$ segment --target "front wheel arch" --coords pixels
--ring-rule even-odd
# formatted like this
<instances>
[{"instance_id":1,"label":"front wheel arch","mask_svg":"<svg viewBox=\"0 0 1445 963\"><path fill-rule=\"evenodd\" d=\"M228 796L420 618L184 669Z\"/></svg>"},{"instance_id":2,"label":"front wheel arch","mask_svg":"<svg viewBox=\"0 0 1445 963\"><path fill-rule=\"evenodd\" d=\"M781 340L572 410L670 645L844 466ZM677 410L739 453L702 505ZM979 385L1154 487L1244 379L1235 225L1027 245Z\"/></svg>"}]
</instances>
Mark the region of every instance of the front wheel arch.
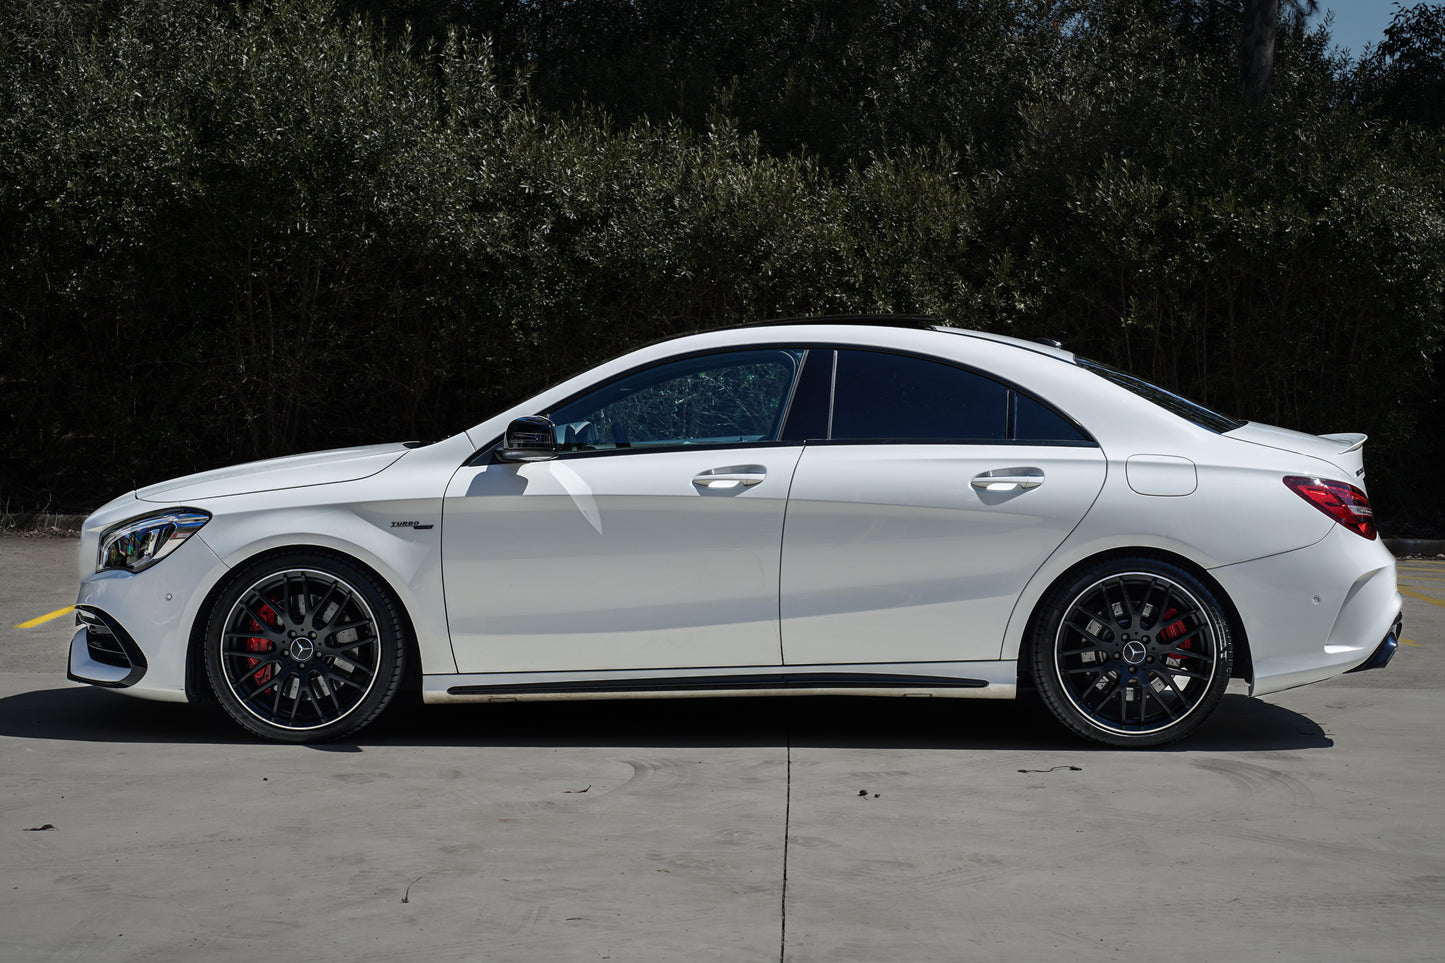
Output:
<instances>
[{"instance_id":1,"label":"front wheel arch","mask_svg":"<svg viewBox=\"0 0 1445 963\"><path fill-rule=\"evenodd\" d=\"M227 573L212 586L192 623L189 635L186 662L186 698L192 704L214 706L216 702L208 684L204 656L204 644L207 628L220 595L231 585L235 572L249 565L276 557L301 553L308 553L331 557L360 569L371 577L386 594L401 620L403 643L405 647L405 671L401 683L401 694L420 690L421 666L419 646L413 621L402 599L387 579L374 568L355 556L332 548L307 544L297 544L268 549L243 559L228 568Z\"/></svg>"}]
</instances>

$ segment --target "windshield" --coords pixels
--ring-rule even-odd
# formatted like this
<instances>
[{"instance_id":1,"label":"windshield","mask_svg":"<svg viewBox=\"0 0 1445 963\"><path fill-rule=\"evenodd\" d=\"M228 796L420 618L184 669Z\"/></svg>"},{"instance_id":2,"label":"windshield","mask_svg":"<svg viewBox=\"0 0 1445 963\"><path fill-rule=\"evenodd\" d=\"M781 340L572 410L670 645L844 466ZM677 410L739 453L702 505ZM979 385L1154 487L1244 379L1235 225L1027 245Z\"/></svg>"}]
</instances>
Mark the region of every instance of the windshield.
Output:
<instances>
[{"instance_id":1,"label":"windshield","mask_svg":"<svg viewBox=\"0 0 1445 963\"><path fill-rule=\"evenodd\" d=\"M1104 364L1078 357L1076 364L1199 426L1220 434L1242 427L1245 423L1213 410L1143 380L1137 377Z\"/></svg>"}]
</instances>

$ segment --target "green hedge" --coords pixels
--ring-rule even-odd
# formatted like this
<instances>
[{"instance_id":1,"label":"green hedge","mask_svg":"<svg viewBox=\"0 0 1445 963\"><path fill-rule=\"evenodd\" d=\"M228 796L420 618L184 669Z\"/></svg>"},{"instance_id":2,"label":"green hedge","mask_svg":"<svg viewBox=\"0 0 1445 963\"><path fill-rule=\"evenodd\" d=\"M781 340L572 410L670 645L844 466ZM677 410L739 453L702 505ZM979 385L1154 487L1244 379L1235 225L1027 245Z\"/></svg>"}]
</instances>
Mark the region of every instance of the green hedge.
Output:
<instances>
[{"instance_id":1,"label":"green hedge","mask_svg":"<svg viewBox=\"0 0 1445 963\"><path fill-rule=\"evenodd\" d=\"M697 328L809 313L912 312L1028 337L1046 335L1243 416L1312 431L1369 431L1371 483L1387 534L1445 525L1419 485L1439 450L1434 373L1445 297L1445 207L1439 135L1372 114L1318 34L1285 33L1271 106L1242 109L1226 52L1126 4L1085 3L1060 27L1041 3L967 5L975 30L953 35L878 19L898 5L875 3L847 36L821 29L820 5L779 4L796 23L752 63L718 61L684 87L695 99L671 114L661 96L628 113L572 84L509 34L499 66L487 41L463 32L441 37L443 4L426 36L307 0L225 7L199 0L151 0L6 13L0 110L0 510L85 508L137 484L247 458L375 440L443 436L475 422L520 395L644 341ZM787 86L767 88L779 62L812 43L822 54L798 61ZM856 38L893 30L872 54ZM844 96L862 84L875 99Z\"/></svg>"}]
</instances>

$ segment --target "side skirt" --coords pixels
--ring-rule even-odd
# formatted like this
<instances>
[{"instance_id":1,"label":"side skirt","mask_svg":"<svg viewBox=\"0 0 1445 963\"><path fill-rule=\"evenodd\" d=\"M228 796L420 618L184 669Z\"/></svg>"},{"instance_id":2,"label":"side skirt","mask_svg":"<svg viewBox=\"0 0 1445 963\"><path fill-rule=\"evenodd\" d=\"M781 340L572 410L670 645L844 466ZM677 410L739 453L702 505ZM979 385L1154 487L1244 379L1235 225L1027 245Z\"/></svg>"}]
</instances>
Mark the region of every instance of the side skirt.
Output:
<instances>
[{"instance_id":1,"label":"side skirt","mask_svg":"<svg viewBox=\"0 0 1445 963\"><path fill-rule=\"evenodd\" d=\"M709 668L666 672L657 671L568 673L525 673L425 676L422 699L428 703L545 701L658 698L702 698L785 695L854 695L1010 699L1016 697L1016 663L1011 661L921 665L762 667L751 670Z\"/></svg>"}]
</instances>

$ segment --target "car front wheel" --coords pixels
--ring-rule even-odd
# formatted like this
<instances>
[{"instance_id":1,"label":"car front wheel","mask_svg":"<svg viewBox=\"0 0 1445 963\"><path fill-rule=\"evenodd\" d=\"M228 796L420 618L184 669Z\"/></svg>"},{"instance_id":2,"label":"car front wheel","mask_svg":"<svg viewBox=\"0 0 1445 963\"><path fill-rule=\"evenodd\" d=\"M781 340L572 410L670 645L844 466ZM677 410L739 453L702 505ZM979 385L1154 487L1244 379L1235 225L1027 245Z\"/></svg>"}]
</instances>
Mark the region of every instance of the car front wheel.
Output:
<instances>
[{"instance_id":1,"label":"car front wheel","mask_svg":"<svg viewBox=\"0 0 1445 963\"><path fill-rule=\"evenodd\" d=\"M210 686L222 708L244 728L266 739L296 743L329 741L354 733L372 721L389 704L401 681L405 658L404 631L396 603L378 578L343 558L317 552L297 552L258 560L240 567L213 605L205 638L205 662Z\"/></svg>"},{"instance_id":2,"label":"car front wheel","mask_svg":"<svg viewBox=\"0 0 1445 963\"><path fill-rule=\"evenodd\" d=\"M1232 649L1229 623L1211 589L1188 571L1159 559L1115 559L1090 567L1052 590L1043 601L1032 639L1031 658L1035 682L1046 705L1065 727L1091 741L1118 747L1158 746L1189 734L1211 714L1223 696L1232 672Z\"/></svg>"}]
</instances>

